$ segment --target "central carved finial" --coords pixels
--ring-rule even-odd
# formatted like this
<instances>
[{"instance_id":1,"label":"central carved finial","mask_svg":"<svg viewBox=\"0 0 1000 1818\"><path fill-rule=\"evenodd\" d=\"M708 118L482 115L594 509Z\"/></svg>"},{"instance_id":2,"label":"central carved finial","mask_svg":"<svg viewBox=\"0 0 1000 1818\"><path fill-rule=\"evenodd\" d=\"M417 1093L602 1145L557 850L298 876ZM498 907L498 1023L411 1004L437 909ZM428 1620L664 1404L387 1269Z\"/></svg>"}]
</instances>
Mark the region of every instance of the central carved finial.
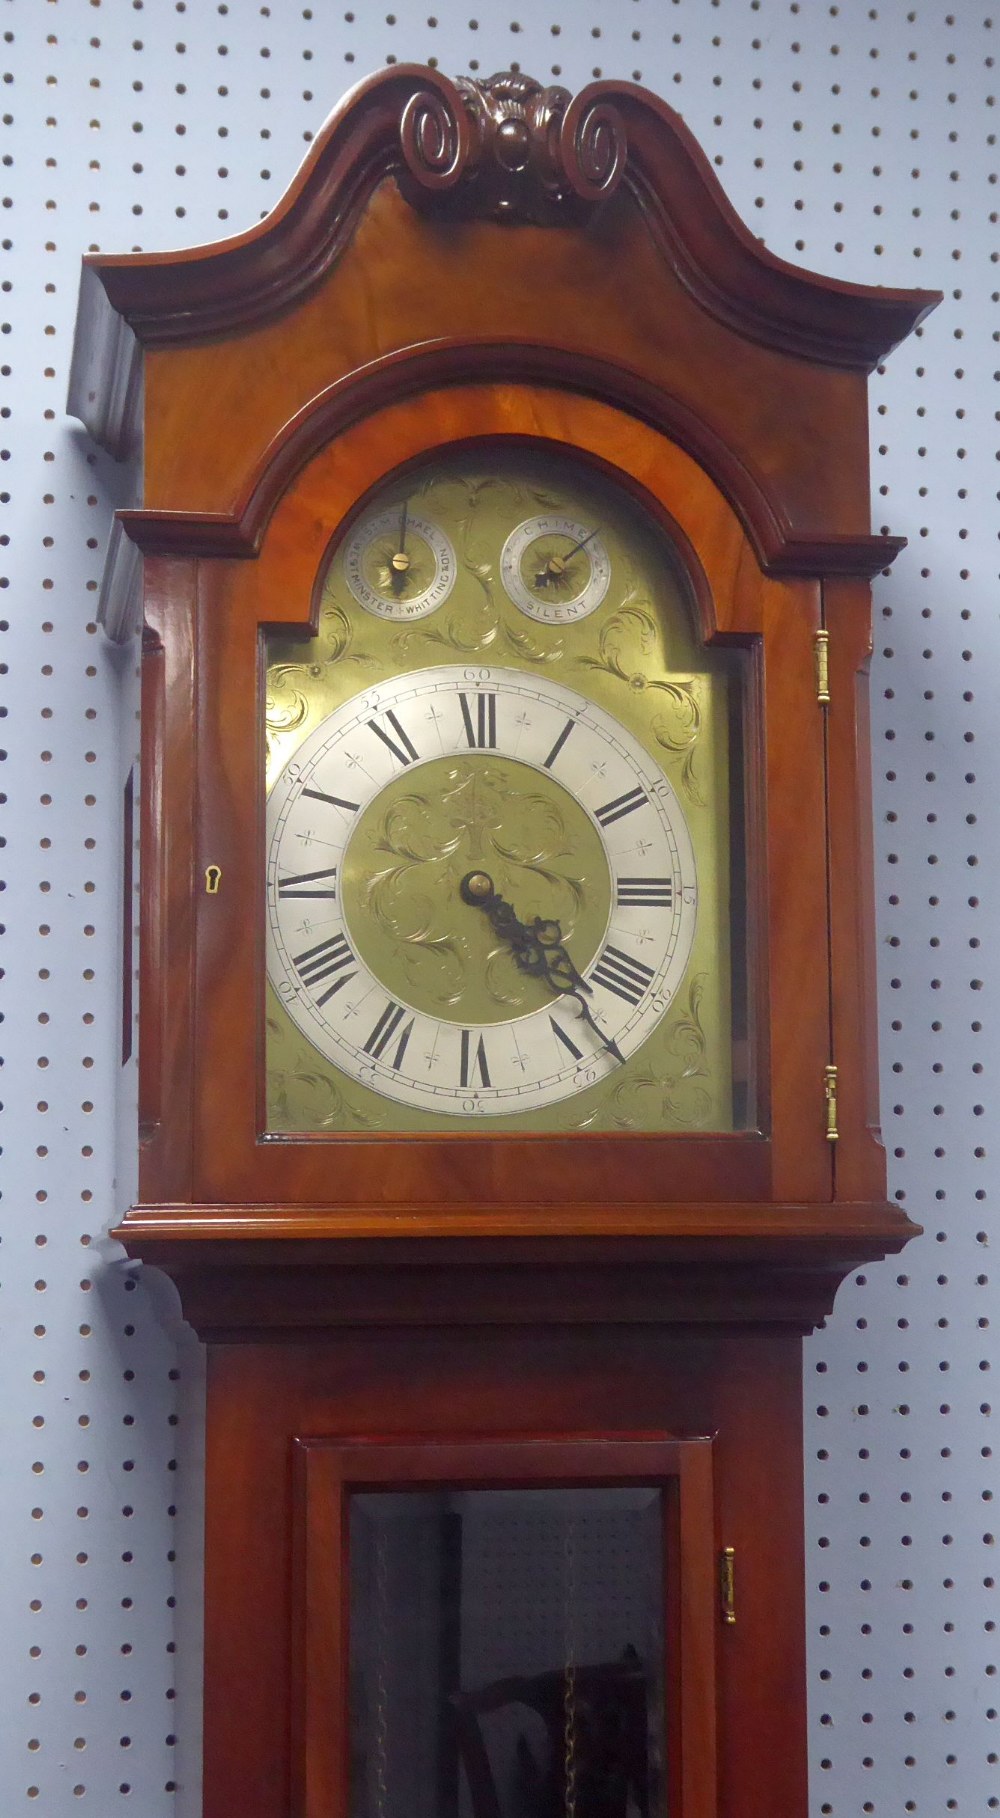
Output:
<instances>
[{"instance_id":1,"label":"central carved finial","mask_svg":"<svg viewBox=\"0 0 1000 1818\"><path fill-rule=\"evenodd\" d=\"M413 204L456 215L478 215L550 225L577 218L615 190L624 170L627 148L622 116L609 101L586 91L574 99L564 87L547 87L519 71L505 71L480 82L467 78L418 92L407 103L400 122L404 188ZM449 89L459 97L461 107L449 105Z\"/></svg>"}]
</instances>

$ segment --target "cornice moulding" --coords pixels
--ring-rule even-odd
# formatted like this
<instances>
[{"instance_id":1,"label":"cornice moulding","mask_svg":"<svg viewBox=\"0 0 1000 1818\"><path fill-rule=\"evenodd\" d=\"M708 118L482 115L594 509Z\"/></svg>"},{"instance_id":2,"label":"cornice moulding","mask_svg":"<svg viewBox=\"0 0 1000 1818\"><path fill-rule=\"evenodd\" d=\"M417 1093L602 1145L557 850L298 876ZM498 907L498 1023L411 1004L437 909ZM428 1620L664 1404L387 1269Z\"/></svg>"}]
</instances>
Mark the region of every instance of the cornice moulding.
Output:
<instances>
[{"instance_id":1,"label":"cornice moulding","mask_svg":"<svg viewBox=\"0 0 1000 1818\"><path fill-rule=\"evenodd\" d=\"M166 254L88 255L85 265L68 407L102 444L121 456L134 418L136 350L174 347L258 326L287 310L321 281L339 256L377 184L394 177L414 206L442 219L487 217L515 231L519 222L578 225L592 209L616 207L616 192L631 194L665 260L701 307L741 336L815 362L867 372L941 300L938 292L864 287L804 271L772 255L738 218L704 153L676 113L652 93L631 83L596 81L574 96L509 72L478 82L450 79L420 65L396 65L355 86L328 119L284 196L264 221L225 241Z\"/></svg>"}]
</instances>

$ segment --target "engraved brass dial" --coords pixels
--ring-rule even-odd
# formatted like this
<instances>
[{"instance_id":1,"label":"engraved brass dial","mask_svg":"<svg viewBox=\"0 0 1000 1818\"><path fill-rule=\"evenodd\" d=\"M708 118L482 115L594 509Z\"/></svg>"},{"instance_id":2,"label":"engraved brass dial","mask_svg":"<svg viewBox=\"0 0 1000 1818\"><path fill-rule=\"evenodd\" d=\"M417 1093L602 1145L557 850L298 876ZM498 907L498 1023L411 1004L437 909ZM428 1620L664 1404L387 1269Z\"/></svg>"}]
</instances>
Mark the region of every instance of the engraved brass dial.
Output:
<instances>
[{"instance_id":1,"label":"engraved brass dial","mask_svg":"<svg viewBox=\"0 0 1000 1818\"><path fill-rule=\"evenodd\" d=\"M448 453L391 480L333 550L320 579L317 631L306 643L272 634L268 641L267 1126L273 1132L730 1129L746 1115L738 1081L740 976L731 954L739 907L741 829L733 783L741 654L703 646L678 561L658 529L616 484L563 454L501 444ZM512 550L521 584L545 611L527 612L511 582ZM426 525L451 554L440 562L420 550ZM392 557L402 552L426 571L390 579ZM471 876L486 879L481 899L461 895ZM358 598L360 571L380 603Z\"/></svg>"}]
</instances>

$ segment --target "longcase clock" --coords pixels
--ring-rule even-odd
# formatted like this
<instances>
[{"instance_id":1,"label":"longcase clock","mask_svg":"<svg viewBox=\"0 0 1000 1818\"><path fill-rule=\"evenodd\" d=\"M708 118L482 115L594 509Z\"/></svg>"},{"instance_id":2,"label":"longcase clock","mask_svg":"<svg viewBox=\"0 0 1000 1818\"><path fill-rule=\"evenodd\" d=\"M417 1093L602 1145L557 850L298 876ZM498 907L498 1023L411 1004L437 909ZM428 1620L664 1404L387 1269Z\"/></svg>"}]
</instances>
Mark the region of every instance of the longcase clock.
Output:
<instances>
[{"instance_id":1,"label":"longcase clock","mask_svg":"<svg viewBox=\"0 0 1000 1818\"><path fill-rule=\"evenodd\" d=\"M103 596L105 628L142 648L138 1195L116 1232L131 1255L168 1271L208 1352L204 1811L207 1818L805 1818L800 1345L850 1267L899 1248L915 1228L886 1198L876 1112L866 703L871 578L901 545L869 528L866 374L934 305L933 293L856 288L784 265L744 229L677 115L642 88L598 81L574 97L511 72L480 83L398 65L359 85L327 122L290 190L262 225L209 249L85 260L70 406L108 449L142 455L143 505L120 514Z\"/></svg>"}]
</instances>

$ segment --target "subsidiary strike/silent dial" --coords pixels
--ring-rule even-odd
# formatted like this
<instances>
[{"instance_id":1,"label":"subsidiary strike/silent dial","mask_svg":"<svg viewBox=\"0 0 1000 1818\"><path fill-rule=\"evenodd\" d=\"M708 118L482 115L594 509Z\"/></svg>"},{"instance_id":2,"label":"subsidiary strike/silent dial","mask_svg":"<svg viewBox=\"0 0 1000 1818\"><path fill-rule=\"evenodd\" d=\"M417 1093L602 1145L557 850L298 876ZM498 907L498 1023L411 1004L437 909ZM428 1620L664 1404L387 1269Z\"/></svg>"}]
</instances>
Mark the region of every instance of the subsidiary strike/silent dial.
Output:
<instances>
[{"instance_id":1,"label":"subsidiary strike/silent dial","mask_svg":"<svg viewBox=\"0 0 1000 1818\"><path fill-rule=\"evenodd\" d=\"M553 513L532 517L519 524L509 535L502 550L500 566L504 587L511 600L529 617L541 623L554 625L570 623L592 614L605 600L611 580L611 560L598 528L583 524L563 514Z\"/></svg>"}]
</instances>

